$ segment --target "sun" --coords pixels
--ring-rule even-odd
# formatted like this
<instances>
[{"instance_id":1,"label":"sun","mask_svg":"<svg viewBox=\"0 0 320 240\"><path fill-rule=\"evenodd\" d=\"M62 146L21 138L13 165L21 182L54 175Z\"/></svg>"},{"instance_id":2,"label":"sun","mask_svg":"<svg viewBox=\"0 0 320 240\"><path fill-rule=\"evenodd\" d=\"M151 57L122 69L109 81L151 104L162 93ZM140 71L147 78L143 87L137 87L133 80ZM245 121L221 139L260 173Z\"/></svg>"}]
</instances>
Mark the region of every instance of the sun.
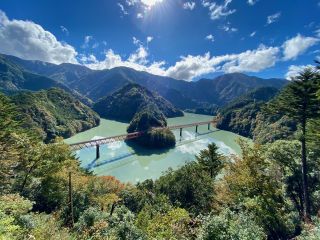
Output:
<instances>
[{"instance_id":1,"label":"sun","mask_svg":"<svg viewBox=\"0 0 320 240\"><path fill-rule=\"evenodd\" d=\"M146 7L150 9L157 4L162 2L164 0L141 0L141 1Z\"/></svg>"}]
</instances>

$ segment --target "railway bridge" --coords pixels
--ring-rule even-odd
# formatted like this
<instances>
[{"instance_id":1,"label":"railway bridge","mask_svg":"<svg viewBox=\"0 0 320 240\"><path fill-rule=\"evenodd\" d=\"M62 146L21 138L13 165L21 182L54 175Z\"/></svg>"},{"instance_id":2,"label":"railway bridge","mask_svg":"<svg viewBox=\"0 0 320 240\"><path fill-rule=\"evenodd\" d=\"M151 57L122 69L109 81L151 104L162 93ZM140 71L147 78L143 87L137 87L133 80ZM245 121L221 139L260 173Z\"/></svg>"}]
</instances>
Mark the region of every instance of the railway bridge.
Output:
<instances>
[{"instance_id":1,"label":"railway bridge","mask_svg":"<svg viewBox=\"0 0 320 240\"><path fill-rule=\"evenodd\" d=\"M75 143L69 145L72 150L74 151L86 148L95 147L96 147L96 159L100 158L100 145L108 144L111 143L119 141L123 141L132 139L137 138L143 135L146 131L139 131L141 132L136 132L125 134L114 136L108 137L92 140ZM177 125L169 126L161 128L153 128L156 129L167 129L165 128L172 130L180 129L180 137L182 137L183 129L185 128L194 127L195 125L195 132L198 133L198 126L204 125L208 125L208 130L210 130L210 126L213 125L215 126L215 122L214 120L212 121L208 121L191 123L189 124Z\"/></svg>"}]
</instances>

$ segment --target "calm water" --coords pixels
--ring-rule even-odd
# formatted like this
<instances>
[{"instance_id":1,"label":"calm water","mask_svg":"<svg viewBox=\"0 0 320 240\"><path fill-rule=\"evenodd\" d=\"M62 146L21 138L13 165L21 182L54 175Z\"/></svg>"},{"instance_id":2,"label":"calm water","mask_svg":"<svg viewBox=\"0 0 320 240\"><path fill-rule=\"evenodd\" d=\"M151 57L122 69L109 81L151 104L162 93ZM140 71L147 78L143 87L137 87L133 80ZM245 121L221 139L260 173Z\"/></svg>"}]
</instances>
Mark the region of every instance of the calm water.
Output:
<instances>
[{"instance_id":1,"label":"calm water","mask_svg":"<svg viewBox=\"0 0 320 240\"><path fill-rule=\"evenodd\" d=\"M219 146L221 152L225 154L240 154L240 149L236 141L240 137L230 132L217 130L212 128L209 132L206 125L198 127L198 135L195 134L195 127L183 129L183 136L180 141L179 130L174 131L177 141L177 146L172 149L164 151L153 151L141 148L133 147L128 145L124 142L117 142L107 145L100 146L100 157L97 161L95 158L95 148L90 148L77 151L77 156L81 162L81 166L92 170L98 175L111 175L117 177L120 181L133 183L151 178L155 179L162 175L169 167L175 169L189 161L193 161L200 150L204 149L209 143L214 142ZM126 133L127 124L109 120L102 119L100 126L78 134L64 141L68 143L73 143L97 138L117 135ZM186 113L184 117L181 117L168 119L168 125L178 125L211 120L211 116L191 114Z\"/></svg>"}]
</instances>

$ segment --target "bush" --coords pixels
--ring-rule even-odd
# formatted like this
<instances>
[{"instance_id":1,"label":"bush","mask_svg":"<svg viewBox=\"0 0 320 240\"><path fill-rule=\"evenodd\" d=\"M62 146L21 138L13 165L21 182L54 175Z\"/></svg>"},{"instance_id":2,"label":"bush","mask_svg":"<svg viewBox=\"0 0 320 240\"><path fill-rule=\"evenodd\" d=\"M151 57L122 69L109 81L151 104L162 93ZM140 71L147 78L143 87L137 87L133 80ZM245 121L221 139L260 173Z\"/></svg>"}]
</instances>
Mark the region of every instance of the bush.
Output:
<instances>
[{"instance_id":1,"label":"bush","mask_svg":"<svg viewBox=\"0 0 320 240\"><path fill-rule=\"evenodd\" d=\"M244 213L237 213L233 212L226 208L223 212L218 215L210 215L204 218L203 223L198 239L201 240L227 240L231 239L236 240L249 240L253 239L257 240L262 239L266 239L266 236L262 228L254 221L252 217Z\"/></svg>"}]
</instances>

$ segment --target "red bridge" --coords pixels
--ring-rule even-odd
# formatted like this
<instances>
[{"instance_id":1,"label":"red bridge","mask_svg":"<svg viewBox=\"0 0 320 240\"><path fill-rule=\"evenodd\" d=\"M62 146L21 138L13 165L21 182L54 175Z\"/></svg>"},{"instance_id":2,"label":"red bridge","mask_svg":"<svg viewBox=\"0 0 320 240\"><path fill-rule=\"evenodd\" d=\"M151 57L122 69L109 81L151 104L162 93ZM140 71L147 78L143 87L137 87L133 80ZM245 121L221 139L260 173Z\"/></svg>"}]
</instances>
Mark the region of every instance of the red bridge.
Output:
<instances>
[{"instance_id":1,"label":"red bridge","mask_svg":"<svg viewBox=\"0 0 320 240\"><path fill-rule=\"evenodd\" d=\"M140 131L142 132L135 132L121 135L102 138L94 140L85 141L72 144L69 145L72 150L79 150L85 148L96 147L96 157L99 158L100 156L100 145L112 143L112 142L123 141L132 139L137 138L141 136L146 132L144 131ZM180 138L182 135L182 129L195 126L196 127L195 131L198 132L198 126L203 125L208 125L208 130L210 130L210 124L211 124L215 125L215 121L207 121L203 122L198 122L189 124L179 125L170 126L162 128L153 128L156 129L163 129L167 128L171 130L180 129Z\"/></svg>"}]
</instances>

